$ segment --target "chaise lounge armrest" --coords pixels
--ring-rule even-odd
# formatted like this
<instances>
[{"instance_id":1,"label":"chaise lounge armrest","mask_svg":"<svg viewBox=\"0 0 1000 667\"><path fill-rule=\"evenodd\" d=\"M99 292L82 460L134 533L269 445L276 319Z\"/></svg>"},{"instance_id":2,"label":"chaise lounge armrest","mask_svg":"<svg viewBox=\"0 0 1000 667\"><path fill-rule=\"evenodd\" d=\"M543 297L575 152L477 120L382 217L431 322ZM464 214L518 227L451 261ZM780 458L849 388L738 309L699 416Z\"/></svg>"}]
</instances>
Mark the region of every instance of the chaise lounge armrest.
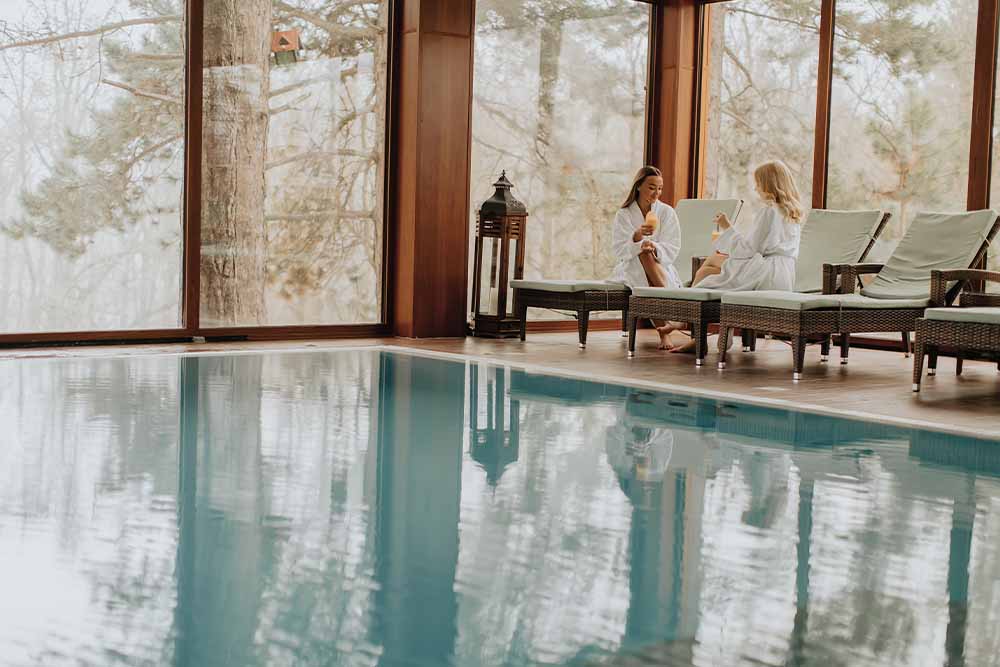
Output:
<instances>
[{"instance_id":1,"label":"chaise lounge armrest","mask_svg":"<svg viewBox=\"0 0 1000 667\"><path fill-rule=\"evenodd\" d=\"M956 270L931 270L931 304L938 307L952 304L960 292L964 292L962 300L962 305L985 305L990 304L1000 298L994 294L985 294L966 290L970 283L995 282L1000 284L1000 272L974 269L958 269ZM949 288L949 283L958 283L953 285Z\"/></svg>"},{"instance_id":2,"label":"chaise lounge armrest","mask_svg":"<svg viewBox=\"0 0 1000 667\"><path fill-rule=\"evenodd\" d=\"M840 277L838 292L825 292L832 293L854 294L859 284L859 277L863 275L876 274L880 272L885 264L877 263L860 263L854 264L824 265L824 278L826 278L827 268L829 266L829 271L834 275ZM824 281L824 288L826 289L826 284Z\"/></svg>"}]
</instances>

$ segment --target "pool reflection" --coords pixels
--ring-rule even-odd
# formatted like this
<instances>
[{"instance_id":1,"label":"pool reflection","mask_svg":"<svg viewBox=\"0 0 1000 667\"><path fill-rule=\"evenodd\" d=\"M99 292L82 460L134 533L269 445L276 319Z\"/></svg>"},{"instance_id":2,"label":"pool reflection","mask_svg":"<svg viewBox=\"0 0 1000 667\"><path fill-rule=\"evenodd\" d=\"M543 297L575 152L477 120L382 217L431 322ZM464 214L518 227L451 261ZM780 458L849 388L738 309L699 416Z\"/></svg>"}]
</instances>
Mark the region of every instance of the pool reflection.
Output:
<instances>
[{"instance_id":1,"label":"pool reflection","mask_svg":"<svg viewBox=\"0 0 1000 667\"><path fill-rule=\"evenodd\" d=\"M1000 443L539 375L493 366L395 354L352 352L77 361L34 361L0 364L0 411L8 430L0 458L0 663L15 665L109 664L240 665L526 665L533 664L820 665L999 664L1000 641L993 629L1000 616Z\"/></svg>"}]
</instances>

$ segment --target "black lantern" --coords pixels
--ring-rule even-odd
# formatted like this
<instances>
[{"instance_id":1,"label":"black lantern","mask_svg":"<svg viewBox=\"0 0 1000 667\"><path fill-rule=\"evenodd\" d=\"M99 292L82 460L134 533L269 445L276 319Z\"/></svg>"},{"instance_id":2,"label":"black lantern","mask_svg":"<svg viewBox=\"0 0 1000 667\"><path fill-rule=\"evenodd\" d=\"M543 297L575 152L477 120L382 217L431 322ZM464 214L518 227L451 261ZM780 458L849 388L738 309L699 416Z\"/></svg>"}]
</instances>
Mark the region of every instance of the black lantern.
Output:
<instances>
[{"instance_id":1,"label":"black lantern","mask_svg":"<svg viewBox=\"0 0 1000 667\"><path fill-rule=\"evenodd\" d=\"M502 367L470 363L469 394L470 455L485 469L488 483L495 488L507 466L517 461L519 450L519 401L510 398L508 391L510 370Z\"/></svg>"},{"instance_id":2,"label":"black lantern","mask_svg":"<svg viewBox=\"0 0 1000 667\"><path fill-rule=\"evenodd\" d=\"M474 336L513 337L520 335L520 323L515 314L513 299L513 290L509 287L510 281L523 278L525 221L528 215L525 206L512 195L512 185L503 172L494 186L496 190L492 197L484 202L477 214L476 237L473 284L473 294Z\"/></svg>"}]
</instances>

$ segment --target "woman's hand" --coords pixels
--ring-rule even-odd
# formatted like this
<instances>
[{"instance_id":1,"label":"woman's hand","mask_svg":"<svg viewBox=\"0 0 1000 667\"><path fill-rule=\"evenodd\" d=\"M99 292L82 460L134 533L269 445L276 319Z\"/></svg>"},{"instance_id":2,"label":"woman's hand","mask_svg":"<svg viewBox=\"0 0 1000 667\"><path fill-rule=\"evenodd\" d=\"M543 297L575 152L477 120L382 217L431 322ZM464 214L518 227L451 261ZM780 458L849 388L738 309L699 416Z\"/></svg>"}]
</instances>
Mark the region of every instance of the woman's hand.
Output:
<instances>
[{"instance_id":1,"label":"woman's hand","mask_svg":"<svg viewBox=\"0 0 1000 667\"><path fill-rule=\"evenodd\" d=\"M654 258L658 258L658 252L656 246L652 241L647 240L642 243L640 247L640 252L648 252L652 254Z\"/></svg>"},{"instance_id":2,"label":"woman's hand","mask_svg":"<svg viewBox=\"0 0 1000 667\"><path fill-rule=\"evenodd\" d=\"M654 226L650 225L644 224L638 228L633 235L633 242L637 242L641 241L645 237L653 235L655 232Z\"/></svg>"},{"instance_id":3,"label":"woman's hand","mask_svg":"<svg viewBox=\"0 0 1000 667\"><path fill-rule=\"evenodd\" d=\"M725 230L731 227L731 222L728 218L726 214L722 212L718 212L712 221L720 227L718 228Z\"/></svg>"}]
</instances>

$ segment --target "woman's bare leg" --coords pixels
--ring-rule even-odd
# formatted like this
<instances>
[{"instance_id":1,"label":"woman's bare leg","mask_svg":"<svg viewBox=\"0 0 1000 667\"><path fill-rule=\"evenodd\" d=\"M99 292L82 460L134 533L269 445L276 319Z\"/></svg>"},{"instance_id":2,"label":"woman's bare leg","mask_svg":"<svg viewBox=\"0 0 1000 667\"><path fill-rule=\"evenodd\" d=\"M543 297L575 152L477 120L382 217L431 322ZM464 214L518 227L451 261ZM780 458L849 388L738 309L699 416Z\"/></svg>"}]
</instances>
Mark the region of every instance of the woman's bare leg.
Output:
<instances>
[{"instance_id":1,"label":"woman's bare leg","mask_svg":"<svg viewBox=\"0 0 1000 667\"><path fill-rule=\"evenodd\" d=\"M646 251L639 254L640 261L646 275L648 284L652 287L664 287L668 284L665 270L650 251ZM651 320L660 337L660 343L657 349L672 349L673 345L669 337L672 332L683 327L683 323L667 322L663 320Z\"/></svg>"},{"instance_id":2,"label":"woman's bare leg","mask_svg":"<svg viewBox=\"0 0 1000 667\"><path fill-rule=\"evenodd\" d=\"M707 277L713 275L718 275L722 270L722 266L729 257L716 253L706 259L695 274L692 281L692 286L695 286Z\"/></svg>"},{"instance_id":3,"label":"woman's bare leg","mask_svg":"<svg viewBox=\"0 0 1000 667\"><path fill-rule=\"evenodd\" d=\"M649 286L654 287L665 287L667 280L666 272L663 267L656 259L651 251L644 251L638 255L640 262L644 270Z\"/></svg>"},{"instance_id":4,"label":"woman's bare leg","mask_svg":"<svg viewBox=\"0 0 1000 667\"><path fill-rule=\"evenodd\" d=\"M723 264L728 260L728 256L719 253L715 253L707 258L696 273L692 281L692 286L695 286L707 277L721 273ZM683 345L671 348L670 352L683 353L693 352L696 346L693 339Z\"/></svg>"}]
</instances>

